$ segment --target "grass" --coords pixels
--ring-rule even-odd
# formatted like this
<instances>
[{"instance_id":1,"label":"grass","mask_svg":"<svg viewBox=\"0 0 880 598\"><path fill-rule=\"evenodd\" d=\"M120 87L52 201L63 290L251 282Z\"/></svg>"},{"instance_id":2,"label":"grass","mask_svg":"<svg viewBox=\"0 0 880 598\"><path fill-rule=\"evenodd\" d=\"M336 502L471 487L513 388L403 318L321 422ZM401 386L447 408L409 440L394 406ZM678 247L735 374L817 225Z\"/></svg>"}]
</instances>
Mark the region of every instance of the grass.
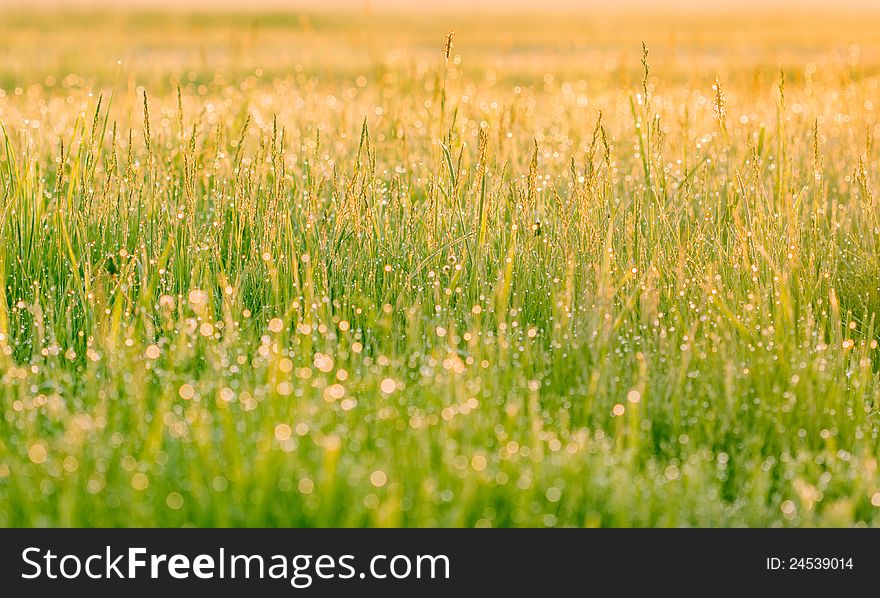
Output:
<instances>
[{"instance_id":1,"label":"grass","mask_svg":"<svg viewBox=\"0 0 880 598\"><path fill-rule=\"evenodd\" d=\"M760 28L713 49L674 22L635 17L648 43L643 54L633 31L612 35L596 21L510 19L494 31L463 21L451 50L444 47L445 23L291 17L265 29L238 17L10 15L0 65L0 524L6 526L847 526L880 524L878 333L878 244L876 56L834 40L834 19L818 41L810 35L822 21L804 17L782 33ZM846 33L872 40L877 28L861 21ZM684 31L674 47L663 42L669 31ZM591 49L589 31L605 31Z\"/></svg>"}]
</instances>

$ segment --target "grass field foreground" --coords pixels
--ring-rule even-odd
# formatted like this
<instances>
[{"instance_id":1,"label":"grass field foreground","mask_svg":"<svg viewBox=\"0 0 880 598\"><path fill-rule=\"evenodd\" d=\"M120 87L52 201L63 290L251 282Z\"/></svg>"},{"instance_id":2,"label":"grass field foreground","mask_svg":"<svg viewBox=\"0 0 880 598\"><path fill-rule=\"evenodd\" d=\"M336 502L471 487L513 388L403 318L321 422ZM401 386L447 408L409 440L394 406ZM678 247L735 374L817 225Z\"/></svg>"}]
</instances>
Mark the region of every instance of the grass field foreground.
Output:
<instances>
[{"instance_id":1,"label":"grass field foreground","mask_svg":"<svg viewBox=\"0 0 880 598\"><path fill-rule=\"evenodd\" d=\"M614 20L508 17L493 23L287 15L259 17L9 13L0 28L0 436L0 526L603 526L874 525L880 522L878 339L880 218L877 179L879 28L867 18L838 28L819 18L800 17L789 26L639 17L627 28ZM863 42L833 38L837 29Z\"/></svg>"}]
</instances>

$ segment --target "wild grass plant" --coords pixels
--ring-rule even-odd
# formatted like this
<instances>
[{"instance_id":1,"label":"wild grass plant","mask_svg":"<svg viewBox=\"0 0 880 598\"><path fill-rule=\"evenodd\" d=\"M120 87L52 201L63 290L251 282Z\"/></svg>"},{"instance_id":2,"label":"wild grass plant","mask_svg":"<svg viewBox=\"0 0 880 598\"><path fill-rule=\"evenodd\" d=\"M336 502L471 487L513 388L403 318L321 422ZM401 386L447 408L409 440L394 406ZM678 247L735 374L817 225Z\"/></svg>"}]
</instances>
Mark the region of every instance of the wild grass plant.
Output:
<instances>
[{"instance_id":1,"label":"wild grass plant","mask_svg":"<svg viewBox=\"0 0 880 598\"><path fill-rule=\"evenodd\" d=\"M268 21L268 32L217 16L167 25L143 17L43 18L9 36L0 78L0 520L4 526L755 526L872 525L880 522L877 343L880 290L876 96L880 78L845 45L792 50L807 63L770 64L764 56L721 68L708 49L687 45L697 68L661 42L606 49L587 77L576 74L580 47L556 50L547 37L505 59L465 26L454 40L427 26L379 52L376 39L340 42L358 30L326 18ZM62 52L87 31L83 22L107 29L82 56ZM285 53L285 35L311 47ZM37 34L50 51L28 55Z\"/></svg>"}]
</instances>

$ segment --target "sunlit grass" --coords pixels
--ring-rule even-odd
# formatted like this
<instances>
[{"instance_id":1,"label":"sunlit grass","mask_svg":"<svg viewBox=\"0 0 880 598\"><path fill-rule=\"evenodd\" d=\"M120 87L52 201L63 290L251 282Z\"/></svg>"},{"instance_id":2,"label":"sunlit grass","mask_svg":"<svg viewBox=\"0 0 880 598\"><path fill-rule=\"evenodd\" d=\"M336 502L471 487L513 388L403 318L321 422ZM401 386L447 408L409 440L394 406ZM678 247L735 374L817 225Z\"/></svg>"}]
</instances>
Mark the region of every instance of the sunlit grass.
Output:
<instances>
[{"instance_id":1,"label":"sunlit grass","mask_svg":"<svg viewBox=\"0 0 880 598\"><path fill-rule=\"evenodd\" d=\"M583 54L598 60L579 67L580 41L560 50L552 34L524 36L533 46L516 46L525 22L508 25L514 46L491 45L473 28L460 31L450 52L431 26L410 27L396 42L368 34L392 26L288 17L263 37L244 19L174 21L165 37L150 21L107 16L84 56L59 51L94 29L94 21L41 17L2 51L17 58L0 68L0 525L178 525L413 526L848 525L880 523L877 344L880 219L876 186L878 65L855 46L794 47L783 70L766 56L773 41L727 65L723 52L688 45L688 61L640 45L632 31ZM48 41L46 54L15 52L38 41L41 30ZM663 26L642 21L647 40L662 35Z\"/></svg>"}]
</instances>

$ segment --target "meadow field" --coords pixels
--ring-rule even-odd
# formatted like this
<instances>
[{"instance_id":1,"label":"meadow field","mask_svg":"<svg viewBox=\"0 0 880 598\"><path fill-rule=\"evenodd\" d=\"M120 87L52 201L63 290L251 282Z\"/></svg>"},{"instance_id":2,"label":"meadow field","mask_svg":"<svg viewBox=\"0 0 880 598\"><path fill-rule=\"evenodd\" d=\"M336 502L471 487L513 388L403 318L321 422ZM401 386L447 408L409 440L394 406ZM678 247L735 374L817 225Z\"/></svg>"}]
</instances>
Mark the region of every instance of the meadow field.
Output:
<instances>
[{"instance_id":1,"label":"meadow field","mask_svg":"<svg viewBox=\"0 0 880 598\"><path fill-rule=\"evenodd\" d=\"M0 526L868 526L880 523L880 353L880 186L880 16L816 14L393 15L376 13L186 13L25 10L0 10Z\"/></svg>"}]
</instances>

